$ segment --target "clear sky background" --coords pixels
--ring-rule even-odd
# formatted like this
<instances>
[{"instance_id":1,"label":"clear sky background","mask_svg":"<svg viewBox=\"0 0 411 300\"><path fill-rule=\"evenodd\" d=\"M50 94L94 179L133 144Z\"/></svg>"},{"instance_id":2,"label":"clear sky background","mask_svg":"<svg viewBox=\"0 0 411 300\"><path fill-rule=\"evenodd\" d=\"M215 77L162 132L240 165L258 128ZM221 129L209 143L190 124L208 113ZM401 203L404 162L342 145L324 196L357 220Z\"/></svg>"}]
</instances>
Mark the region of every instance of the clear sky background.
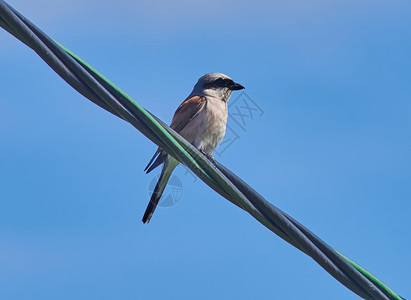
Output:
<instances>
[{"instance_id":1,"label":"clear sky background","mask_svg":"<svg viewBox=\"0 0 411 300\"><path fill-rule=\"evenodd\" d=\"M174 110L189 93L199 77L208 72L223 72L245 86L247 95L264 111L263 115L249 118L243 131L231 118L228 123L240 137L217 159L236 173L274 204L298 220L331 245L373 273L402 296L410 298L411 240L411 87L411 5L409 1L291 1L198 1L9 0L10 4L47 33L83 58L165 122L170 122ZM146 176L143 170L156 147L133 127L104 111L78 94L60 78L31 50L4 31L0 32L0 299L359 299L335 280L311 259L282 240L246 214L180 168L175 171L183 186L183 198L173 207L158 209L149 225L143 225L141 219L149 199L148 185L160 170Z\"/></svg>"}]
</instances>

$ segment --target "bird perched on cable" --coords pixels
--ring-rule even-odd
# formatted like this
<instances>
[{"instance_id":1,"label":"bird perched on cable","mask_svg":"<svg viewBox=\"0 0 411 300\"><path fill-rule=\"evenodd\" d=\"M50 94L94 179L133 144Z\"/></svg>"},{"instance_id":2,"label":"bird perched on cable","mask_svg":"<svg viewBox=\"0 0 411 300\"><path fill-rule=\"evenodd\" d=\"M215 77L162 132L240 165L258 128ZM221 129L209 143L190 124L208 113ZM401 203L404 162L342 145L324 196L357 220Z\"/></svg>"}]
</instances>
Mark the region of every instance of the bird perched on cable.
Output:
<instances>
[{"instance_id":1,"label":"bird perched on cable","mask_svg":"<svg viewBox=\"0 0 411 300\"><path fill-rule=\"evenodd\" d=\"M236 83L229 77L220 73L209 73L200 77L189 96L181 104L177 109L173 117L170 127L178 133L202 152L210 158L217 146L222 140L225 134L228 114L227 102L231 95L232 91L244 89L242 85ZM155 210L172 172L180 162L159 148L156 152L145 169L146 173L150 172L158 166L163 164L162 171L142 220L145 224L149 222Z\"/></svg>"}]
</instances>

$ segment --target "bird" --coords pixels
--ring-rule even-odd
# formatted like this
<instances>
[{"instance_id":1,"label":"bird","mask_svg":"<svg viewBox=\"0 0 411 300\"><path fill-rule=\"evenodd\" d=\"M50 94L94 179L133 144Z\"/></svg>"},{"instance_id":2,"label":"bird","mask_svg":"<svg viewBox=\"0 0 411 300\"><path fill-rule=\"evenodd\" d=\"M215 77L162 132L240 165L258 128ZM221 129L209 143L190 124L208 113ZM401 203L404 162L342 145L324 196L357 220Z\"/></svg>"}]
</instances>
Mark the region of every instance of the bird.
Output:
<instances>
[{"instance_id":1,"label":"bird","mask_svg":"<svg viewBox=\"0 0 411 300\"><path fill-rule=\"evenodd\" d=\"M235 82L229 77L221 73L207 73L199 78L192 91L189 95L178 107L172 119L170 127L210 159L213 160L212 154L225 135L228 113L227 103L233 91L244 89L244 86ZM144 170L148 174L157 167L163 164L162 170L147 207L142 219L143 223L149 223L170 177L179 162L160 148L158 148L154 155Z\"/></svg>"}]
</instances>

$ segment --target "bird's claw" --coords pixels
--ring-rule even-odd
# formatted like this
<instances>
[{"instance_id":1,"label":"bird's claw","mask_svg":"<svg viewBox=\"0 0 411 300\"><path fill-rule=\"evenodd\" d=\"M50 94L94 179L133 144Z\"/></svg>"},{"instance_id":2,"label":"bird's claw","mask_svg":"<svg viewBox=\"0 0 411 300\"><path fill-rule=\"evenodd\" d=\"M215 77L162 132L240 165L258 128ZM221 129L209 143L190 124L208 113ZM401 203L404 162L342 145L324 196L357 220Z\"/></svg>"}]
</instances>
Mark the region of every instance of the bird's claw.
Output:
<instances>
[{"instance_id":1,"label":"bird's claw","mask_svg":"<svg viewBox=\"0 0 411 300\"><path fill-rule=\"evenodd\" d=\"M216 164L216 162L214 158L211 154L206 153L203 149L199 149L199 150L203 155L207 157L209 161L211 161L215 166Z\"/></svg>"}]
</instances>

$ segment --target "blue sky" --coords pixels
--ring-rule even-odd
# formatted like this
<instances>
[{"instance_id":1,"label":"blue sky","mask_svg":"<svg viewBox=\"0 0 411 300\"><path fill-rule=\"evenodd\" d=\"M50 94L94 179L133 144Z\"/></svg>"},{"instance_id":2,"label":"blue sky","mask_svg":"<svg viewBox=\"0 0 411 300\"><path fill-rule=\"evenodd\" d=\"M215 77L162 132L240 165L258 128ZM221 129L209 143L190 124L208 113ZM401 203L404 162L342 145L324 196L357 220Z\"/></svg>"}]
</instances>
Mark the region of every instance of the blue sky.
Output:
<instances>
[{"instance_id":1,"label":"blue sky","mask_svg":"<svg viewBox=\"0 0 411 300\"><path fill-rule=\"evenodd\" d=\"M86 60L162 120L169 122L175 109L191 90L198 77L208 72L224 72L247 87L245 92L264 113L248 120L244 130L230 118L229 123L239 138L217 158L277 206L298 220L331 245L373 273L399 294L409 298L411 203L411 92L410 88L411 4L405 1L206 1L149 1L9 0L10 4L47 33ZM157 174L145 175L143 170L156 147L134 128L84 99L63 81L32 51L4 31L0 31L0 239L0 298L5 299L238 299L261 298L298 299L358 299L355 295L332 278L312 260L270 232L246 213L229 203L179 167L175 173L183 184L183 195L176 205L158 209L149 225L143 225L141 219L148 201L149 183Z\"/></svg>"}]
</instances>

